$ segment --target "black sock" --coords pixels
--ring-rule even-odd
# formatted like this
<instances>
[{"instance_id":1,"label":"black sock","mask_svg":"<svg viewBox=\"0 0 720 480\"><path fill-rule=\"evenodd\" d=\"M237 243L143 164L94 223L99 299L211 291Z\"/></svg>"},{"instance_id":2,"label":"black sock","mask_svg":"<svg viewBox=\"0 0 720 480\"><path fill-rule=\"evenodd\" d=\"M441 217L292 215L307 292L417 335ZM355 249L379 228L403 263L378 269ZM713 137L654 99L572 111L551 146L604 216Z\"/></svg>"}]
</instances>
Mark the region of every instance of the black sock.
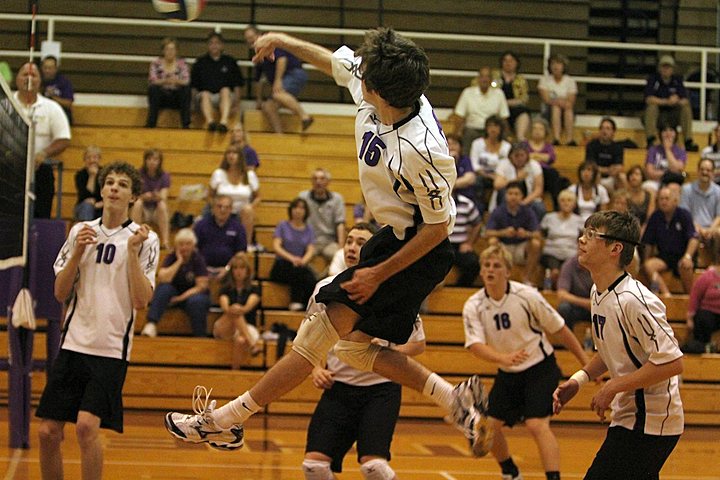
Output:
<instances>
[{"instance_id":1,"label":"black sock","mask_svg":"<svg viewBox=\"0 0 720 480\"><path fill-rule=\"evenodd\" d=\"M518 475L520 471L513 461L511 456L507 460L500 462L501 470L503 474L509 474L514 477Z\"/></svg>"},{"instance_id":2,"label":"black sock","mask_svg":"<svg viewBox=\"0 0 720 480\"><path fill-rule=\"evenodd\" d=\"M560 472L558 471L549 471L544 473L546 473L546 479L549 480L560 480Z\"/></svg>"}]
</instances>

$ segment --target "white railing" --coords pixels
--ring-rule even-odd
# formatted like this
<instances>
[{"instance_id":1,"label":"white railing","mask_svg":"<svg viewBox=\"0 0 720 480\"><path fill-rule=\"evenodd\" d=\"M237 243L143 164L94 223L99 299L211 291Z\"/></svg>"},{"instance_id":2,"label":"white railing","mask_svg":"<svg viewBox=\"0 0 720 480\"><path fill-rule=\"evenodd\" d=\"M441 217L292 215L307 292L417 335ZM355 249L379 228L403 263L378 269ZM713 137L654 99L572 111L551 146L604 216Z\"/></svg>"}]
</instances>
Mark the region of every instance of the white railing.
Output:
<instances>
[{"instance_id":1,"label":"white railing","mask_svg":"<svg viewBox=\"0 0 720 480\"><path fill-rule=\"evenodd\" d=\"M659 45L636 43L628 43L500 36L452 34L406 31L399 32L415 40L439 40L451 42L536 45L542 47L543 57L542 65L546 65L552 51L562 47L601 48L621 50L697 54L699 58L701 80L697 82L685 82L685 86L700 89L700 119L706 120L707 90L720 90L720 83L707 83L708 59L709 54L720 55L720 48L678 45ZM128 25L161 28L213 29L218 32L230 30L243 30L249 25L244 23L225 23L196 21L185 23L170 22L162 20L153 20L82 16L47 15L36 15L38 22L47 22L47 40L53 41L60 40L55 38L55 25L62 23L89 23L103 25ZM366 30L353 29L258 24L259 28L265 31L279 31L300 34L363 36ZM153 60L154 56L73 52L63 51L62 58L98 61L111 61L148 63ZM646 80L595 76L572 76L578 83L586 83L622 85L644 85ZM439 76L472 78L477 74L476 70L431 69L431 74ZM30 22L31 14L0 14L0 20L9 21ZM18 50L0 50L0 57L28 57L28 51ZM542 76L543 72L522 72L526 78L537 80ZM250 61L239 61L241 66L251 66ZM36 58L40 54L35 52Z\"/></svg>"}]
</instances>

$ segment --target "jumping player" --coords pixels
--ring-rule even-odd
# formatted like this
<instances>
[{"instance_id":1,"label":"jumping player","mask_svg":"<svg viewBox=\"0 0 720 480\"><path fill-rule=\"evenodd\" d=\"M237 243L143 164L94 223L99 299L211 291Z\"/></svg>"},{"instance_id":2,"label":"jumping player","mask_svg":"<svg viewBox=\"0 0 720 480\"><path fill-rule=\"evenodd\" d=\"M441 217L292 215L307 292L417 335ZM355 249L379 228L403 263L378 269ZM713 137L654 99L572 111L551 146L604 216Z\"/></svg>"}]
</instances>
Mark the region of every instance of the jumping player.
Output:
<instances>
[{"instance_id":1,"label":"jumping player","mask_svg":"<svg viewBox=\"0 0 720 480\"><path fill-rule=\"evenodd\" d=\"M683 412L678 383L683 368L681 351L666 318L666 308L662 301L626 272L640 238L640 224L633 216L613 211L596 212L586 220L584 233L578 241L578 260L590 273L594 283L591 292L592 335L597 353L585 366L557 388L553 395L555 414L559 412L584 384L609 372L610 378L592 398L591 407L604 422L607 408L612 409L612 420L605 440L585 476L586 480L616 479L635 480L658 479L660 470L677 443L683 431Z\"/></svg>"},{"instance_id":2,"label":"jumping player","mask_svg":"<svg viewBox=\"0 0 720 480\"><path fill-rule=\"evenodd\" d=\"M62 335L61 348L50 373L36 415L42 419L39 431L41 472L43 480L59 480L64 477L61 447L65 422L76 423L76 433L81 453L82 480L101 479L103 464L103 448L99 434L99 428L108 428L123 433L122 389L125 379L132 343L135 310L146 307L152 296L159 250L159 237L145 225L139 225L129 220L129 208L141 192L141 177L134 167L124 162L113 162L101 170L99 180L104 207L101 218L74 225L55 262L55 297L61 302L69 301Z\"/></svg>"},{"instance_id":3,"label":"jumping player","mask_svg":"<svg viewBox=\"0 0 720 480\"><path fill-rule=\"evenodd\" d=\"M218 449L242 447L242 424L265 405L299 385L315 366L322 365L328 351L334 346L337 357L355 368L374 372L425 394L447 411L472 444L474 454L486 454L489 437L481 411L485 401L479 376L473 377L454 388L448 382L400 352L370 342L375 337L399 344L407 343L422 301L446 275L452 265L452 248L447 238L453 224L455 209L451 194L456 175L454 160L449 154L445 137L429 103L423 94L429 83L428 59L423 50L390 29L380 28L367 32L363 45L355 52L344 46L333 53L323 47L280 33L268 33L256 40L254 61L273 57L275 48L282 48L333 77L338 84L348 88L358 106L355 131L361 187L369 208L378 222L385 225L363 248L360 264L341 273L317 294L316 301L327 305L325 309L304 321L290 351L250 390L217 410L207 398L193 404L206 406L190 416L170 411L165 418L166 427L172 435L192 443L207 442Z\"/></svg>"},{"instance_id":4,"label":"jumping player","mask_svg":"<svg viewBox=\"0 0 720 480\"><path fill-rule=\"evenodd\" d=\"M485 248L480 257L481 271L484 287L468 299L463 310L466 341L465 346L478 358L498 364L499 370L489 397L488 415L494 435L491 451L501 466L503 480L523 480L512 458L502 429L503 425L510 427L523 421L536 442L548 480L560 480L560 456L558 443L550 427L550 419L553 410L552 395L561 376L551 344L545 332L556 334L563 345L575 355L581 365L585 365L588 360L578 340L565 324L562 318L535 288L510 280L512 265L512 254L501 245Z\"/></svg>"}]
</instances>

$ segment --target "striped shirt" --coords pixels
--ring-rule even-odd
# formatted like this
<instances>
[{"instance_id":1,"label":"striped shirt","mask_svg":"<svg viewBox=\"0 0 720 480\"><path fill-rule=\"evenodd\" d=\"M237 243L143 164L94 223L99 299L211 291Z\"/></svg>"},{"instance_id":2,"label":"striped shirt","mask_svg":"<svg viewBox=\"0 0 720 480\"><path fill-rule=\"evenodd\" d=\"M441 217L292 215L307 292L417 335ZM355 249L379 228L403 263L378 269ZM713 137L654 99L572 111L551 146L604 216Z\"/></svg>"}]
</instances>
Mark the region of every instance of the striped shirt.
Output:
<instances>
[{"instance_id":1,"label":"striped shirt","mask_svg":"<svg viewBox=\"0 0 720 480\"><path fill-rule=\"evenodd\" d=\"M482 218L476 204L470 199L461 194L457 194L453 196L456 204L457 213L454 227L452 232L449 236L449 239L452 244L460 244L466 242L473 227L481 222Z\"/></svg>"}]
</instances>

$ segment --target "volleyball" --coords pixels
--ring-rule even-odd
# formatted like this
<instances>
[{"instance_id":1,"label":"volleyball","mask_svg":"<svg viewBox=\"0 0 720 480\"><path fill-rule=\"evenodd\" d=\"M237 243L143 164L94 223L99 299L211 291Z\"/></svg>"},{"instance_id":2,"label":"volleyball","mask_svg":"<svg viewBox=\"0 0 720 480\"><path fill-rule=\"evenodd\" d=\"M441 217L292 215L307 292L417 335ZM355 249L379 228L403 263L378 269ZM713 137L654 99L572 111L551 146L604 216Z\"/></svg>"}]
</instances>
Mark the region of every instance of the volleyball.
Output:
<instances>
[{"instance_id":1,"label":"volleyball","mask_svg":"<svg viewBox=\"0 0 720 480\"><path fill-rule=\"evenodd\" d=\"M199 17L205 6L207 0L152 0L153 8L166 19L173 21L192 21Z\"/></svg>"}]
</instances>

